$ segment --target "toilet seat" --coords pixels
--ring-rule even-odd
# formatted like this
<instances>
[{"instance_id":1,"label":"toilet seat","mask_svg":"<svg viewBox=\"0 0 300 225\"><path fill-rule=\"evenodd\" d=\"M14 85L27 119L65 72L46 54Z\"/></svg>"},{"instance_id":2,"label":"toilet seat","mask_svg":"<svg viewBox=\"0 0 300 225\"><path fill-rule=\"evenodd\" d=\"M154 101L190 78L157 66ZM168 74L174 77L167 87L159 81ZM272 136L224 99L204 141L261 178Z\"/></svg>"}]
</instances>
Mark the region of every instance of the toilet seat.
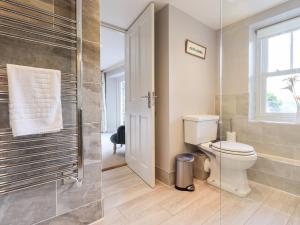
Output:
<instances>
[{"instance_id":1,"label":"toilet seat","mask_svg":"<svg viewBox=\"0 0 300 225\"><path fill-rule=\"evenodd\" d=\"M233 155L244 156L249 156L256 155L255 149L252 146L241 143L235 142L225 141L222 141L218 142L212 143L210 147L215 151L220 153L223 154Z\"/></svg>"}]
</instances>

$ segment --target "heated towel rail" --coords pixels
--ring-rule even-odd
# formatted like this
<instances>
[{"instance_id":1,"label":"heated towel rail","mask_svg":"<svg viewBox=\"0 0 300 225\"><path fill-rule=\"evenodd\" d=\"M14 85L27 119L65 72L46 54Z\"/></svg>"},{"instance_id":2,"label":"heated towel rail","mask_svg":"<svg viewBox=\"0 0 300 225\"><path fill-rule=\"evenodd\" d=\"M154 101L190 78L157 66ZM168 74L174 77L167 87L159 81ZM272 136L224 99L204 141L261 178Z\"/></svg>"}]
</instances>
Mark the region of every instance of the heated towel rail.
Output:
<instances>
[{"instance_id":1,"label":"heated towel rail","mask_svg":"<svg viewBox=\"0 0 300 225\"><path fill-rule=\"evenodd\" d=\"M10 38L35 44L44 45L76 52L76 73L62 73L62 105L68 104L75 105L76 113L76 120L75 124L64 124L64 128L61 132L48 134L36 135L14 138L9 126L0 129L0 195L27 188L51 182L68 179L80 181L83 177L82 125L82 106L81 94L82 72L82 0L76 0L76 20L62 16L52 12L13 0L0 0L0 37ZM0 115L1 120L8 119L8 88L6 66L0 64L0 106L7 111L7 116Z\"/></svg>"}]
</instances>

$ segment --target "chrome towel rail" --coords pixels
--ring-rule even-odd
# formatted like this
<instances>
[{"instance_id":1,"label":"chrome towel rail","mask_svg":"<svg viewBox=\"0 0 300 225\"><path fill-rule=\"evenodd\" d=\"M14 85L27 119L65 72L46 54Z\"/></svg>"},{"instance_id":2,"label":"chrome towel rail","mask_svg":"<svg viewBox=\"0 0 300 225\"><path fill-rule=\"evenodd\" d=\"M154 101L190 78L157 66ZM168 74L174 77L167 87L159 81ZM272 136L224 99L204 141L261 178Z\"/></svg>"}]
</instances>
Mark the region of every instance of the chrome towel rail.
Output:
<instances>
[{"instance_id":1,"label":"chrome towel rail","mask_svg":"<svg viewBox=\"0 0 300 225\"><path fill-rule=\"evenodd\" d=\"M46 15L55 18L69 22L74 23L75 23L76 25L77 21L66 17L61 16L39 8L32 7L28 5L22 3L9 0L0 0L3 2L9 3L9 4L20 7L21 8L31 10L31 11Z\"/></svg>"},{"instance_id":2,"label":"chrome towel rail","mask_svg":"<svg viewBox=\"0 0 300 225\"><path fill-rule=\"evenodd\" d=\"M50 21L48 19L44 19L38 16L34 16L23 12L0 6L0 10L1 10L18 15L38 21L49 24L61 27L66 28L73 30L76 30L76 27L72 26L57 22L53 21L54 20Z\"/></svg>"},{"instance_id":3,"label":"chrome towel rail","mask_svg":"<svg viewBox=\"0 0 300 225\"><path fill-rule=\"evenodd\" d=\"M4 32L0 31L0 35L2 36L6 36L6 37L18 39L31 42L37 43L50 46L63 48L71 50L76 50L76 47L72 47L61 44L58 44L47 41L41 41L37 39L31 38L26 38L19 35L13 34L7 33L9 32Z\"/></svg>"},{"instance_id":4,"label":"chrome towel rail","mask_svg":"<svg viewBox=\"0 0 300 225\"><path fill-rule=\"evenodd\" d=\"M76 166L77 162L77 160L72 160L74 161L70 161L67 163L58 163L54 165L50 165L42 168L30 169L25 172L24 171L7 174L4 174L0 176L0 179L6 179L10 177L17 176L25 176L29 174L35 174L39 173L44 170L49 171L54 171L58 168L72 167Z\"/></svg>"},{"instance_id":5,"label":"chrome towel rail","mask_svg":"<svg viewBox=\"0 0 300 225\"><path fill-rule=\"evenodd\" d=\"M6 28L15 30L25 32L31 34L42 36L48 38L56 39L59 40L71 43L76 43L76 40L66 38L59 36L48 34L43 33L38 31L33 31L29 29L25 28L17 28L11 25L5 24L1 24L0 22L0 26Z\"/></svg>"},{"instance_id":6,"label":"chrome towel rail","mask_svg":"<svg viewBox=\"0 0 300 225\"><path fill-rule=\"evenodd\" d=\"M76 181L81 180L77 177L77 173L73 173L75 174L61 175L54 178L43 180L36 182L35 182L28 184L22 185L15 187L10 187L0 188L0 195L8 194L12 192L19 191L17 190L22 190L26 189L30 187L34 187L39 186L43 184L51 183L53 182L62 180L67 179L74 179L74 181Z\"/></svg>"},{"instance_id":7,"label":"chrome towel rail","mask_svg":"<svg viewBox=\"0 0 300 225\"><path fill-rule=\"evenodd\" d=\"M0 35L5 37L17 39L25 41L37 43L45 45L67 49L75 51L77 44L77 21L58 15L57 14L40 9L11 0L1 0L2 3L0 7L0 26L3 28L0 31Z\"/></svg>"},{"instance_id":8,"label":"chrome towel rail","mask_svg":"<svg viewBox=\"0 0 300 225\"><path fill-rule=\"evenodd\" d=\"M62 73L61 93L62 97L63 113L69 113L71 124L65 124L64 128L61 132L20 137L13 137L11 130L5 123L0 123L0 196L9 193L31 187L67 179L74 181L81 181L83 177L82 124L81 94L82 72L82 0L76 0L76 19L70 18L14 0L0 0L0 38L8 40L13 39L37 45L44 45L53 48L59 48L71 52L76 51L76 73ZM9 101L8 84L6 64L11 62L1 62L0 69L0 112L6 120L8 117L8 105ZM73 109L77 111L71 114L67 109Z\"/></svg>"},{"instance_id":9,"label":"chrome towel rail","mask_svg":"<svg viewBox=\"0 0 300 225\"><path fill-rule=\"evenodd\" d=\"M28 27L32 29L35 29L40 30L47 33L53 33L66 36L70 36L76 38L76 34L71 32L69 32L51 27L47 27L43 26L20 20L21 19L12 18L2 15L0 15L0 20L2 21L11 23L16 25L17 26L24 26Z\"/></svg>"}]
</instances>

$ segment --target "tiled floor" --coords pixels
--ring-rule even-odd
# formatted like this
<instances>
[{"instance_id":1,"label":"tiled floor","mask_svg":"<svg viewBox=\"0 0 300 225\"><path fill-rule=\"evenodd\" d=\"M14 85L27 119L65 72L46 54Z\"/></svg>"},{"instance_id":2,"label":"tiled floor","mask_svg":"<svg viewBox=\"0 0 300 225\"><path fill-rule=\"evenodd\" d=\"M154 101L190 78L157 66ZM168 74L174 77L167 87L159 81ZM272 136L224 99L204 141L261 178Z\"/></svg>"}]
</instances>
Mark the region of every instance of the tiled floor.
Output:
<instances>
[{"instance_id":1,"label":"tiled floor","mask_svg":"<svg viewBox=\"0 0 300 225\"><path fill-rule=\"evenodd\" d=\"M226 192L221 192L217 189L210 186L203 182L196 181L196 191L192 193L178 191L173 188L158 183L155 189L150 188L136 175L131 170L126 167L122 167L114 170L108 171L103 174L103 180L105 217L92 225L155 225L159 224L166 225L194 225L198 224L209 225L293 225L300 225L300 198L288 194L256 183L251 183L252 191L250 195L246 198L240 198Z\"/></svg>"}]
</instances>

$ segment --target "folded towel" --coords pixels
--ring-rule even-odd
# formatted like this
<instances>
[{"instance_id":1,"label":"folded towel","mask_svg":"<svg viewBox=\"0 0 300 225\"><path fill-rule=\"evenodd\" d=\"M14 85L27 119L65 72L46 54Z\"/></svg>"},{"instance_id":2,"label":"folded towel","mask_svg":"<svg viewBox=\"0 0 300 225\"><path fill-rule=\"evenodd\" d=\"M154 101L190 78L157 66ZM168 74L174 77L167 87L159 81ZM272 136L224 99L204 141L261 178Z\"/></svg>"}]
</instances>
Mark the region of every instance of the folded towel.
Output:
<instances>
[{"instance_id":1,"label":"folded towel","mask_svg":"<svg viewBox=\"0 0 300 225\"><path fill-rule=\"evenodd\" d=\"M8 85L9 95L9 106L10 124L14 137L18 136L48 133L57 132L63 129L61 97L61 71L56 70L28 67L8 64L7 67Z\"/></svg>"}]
</instances>

